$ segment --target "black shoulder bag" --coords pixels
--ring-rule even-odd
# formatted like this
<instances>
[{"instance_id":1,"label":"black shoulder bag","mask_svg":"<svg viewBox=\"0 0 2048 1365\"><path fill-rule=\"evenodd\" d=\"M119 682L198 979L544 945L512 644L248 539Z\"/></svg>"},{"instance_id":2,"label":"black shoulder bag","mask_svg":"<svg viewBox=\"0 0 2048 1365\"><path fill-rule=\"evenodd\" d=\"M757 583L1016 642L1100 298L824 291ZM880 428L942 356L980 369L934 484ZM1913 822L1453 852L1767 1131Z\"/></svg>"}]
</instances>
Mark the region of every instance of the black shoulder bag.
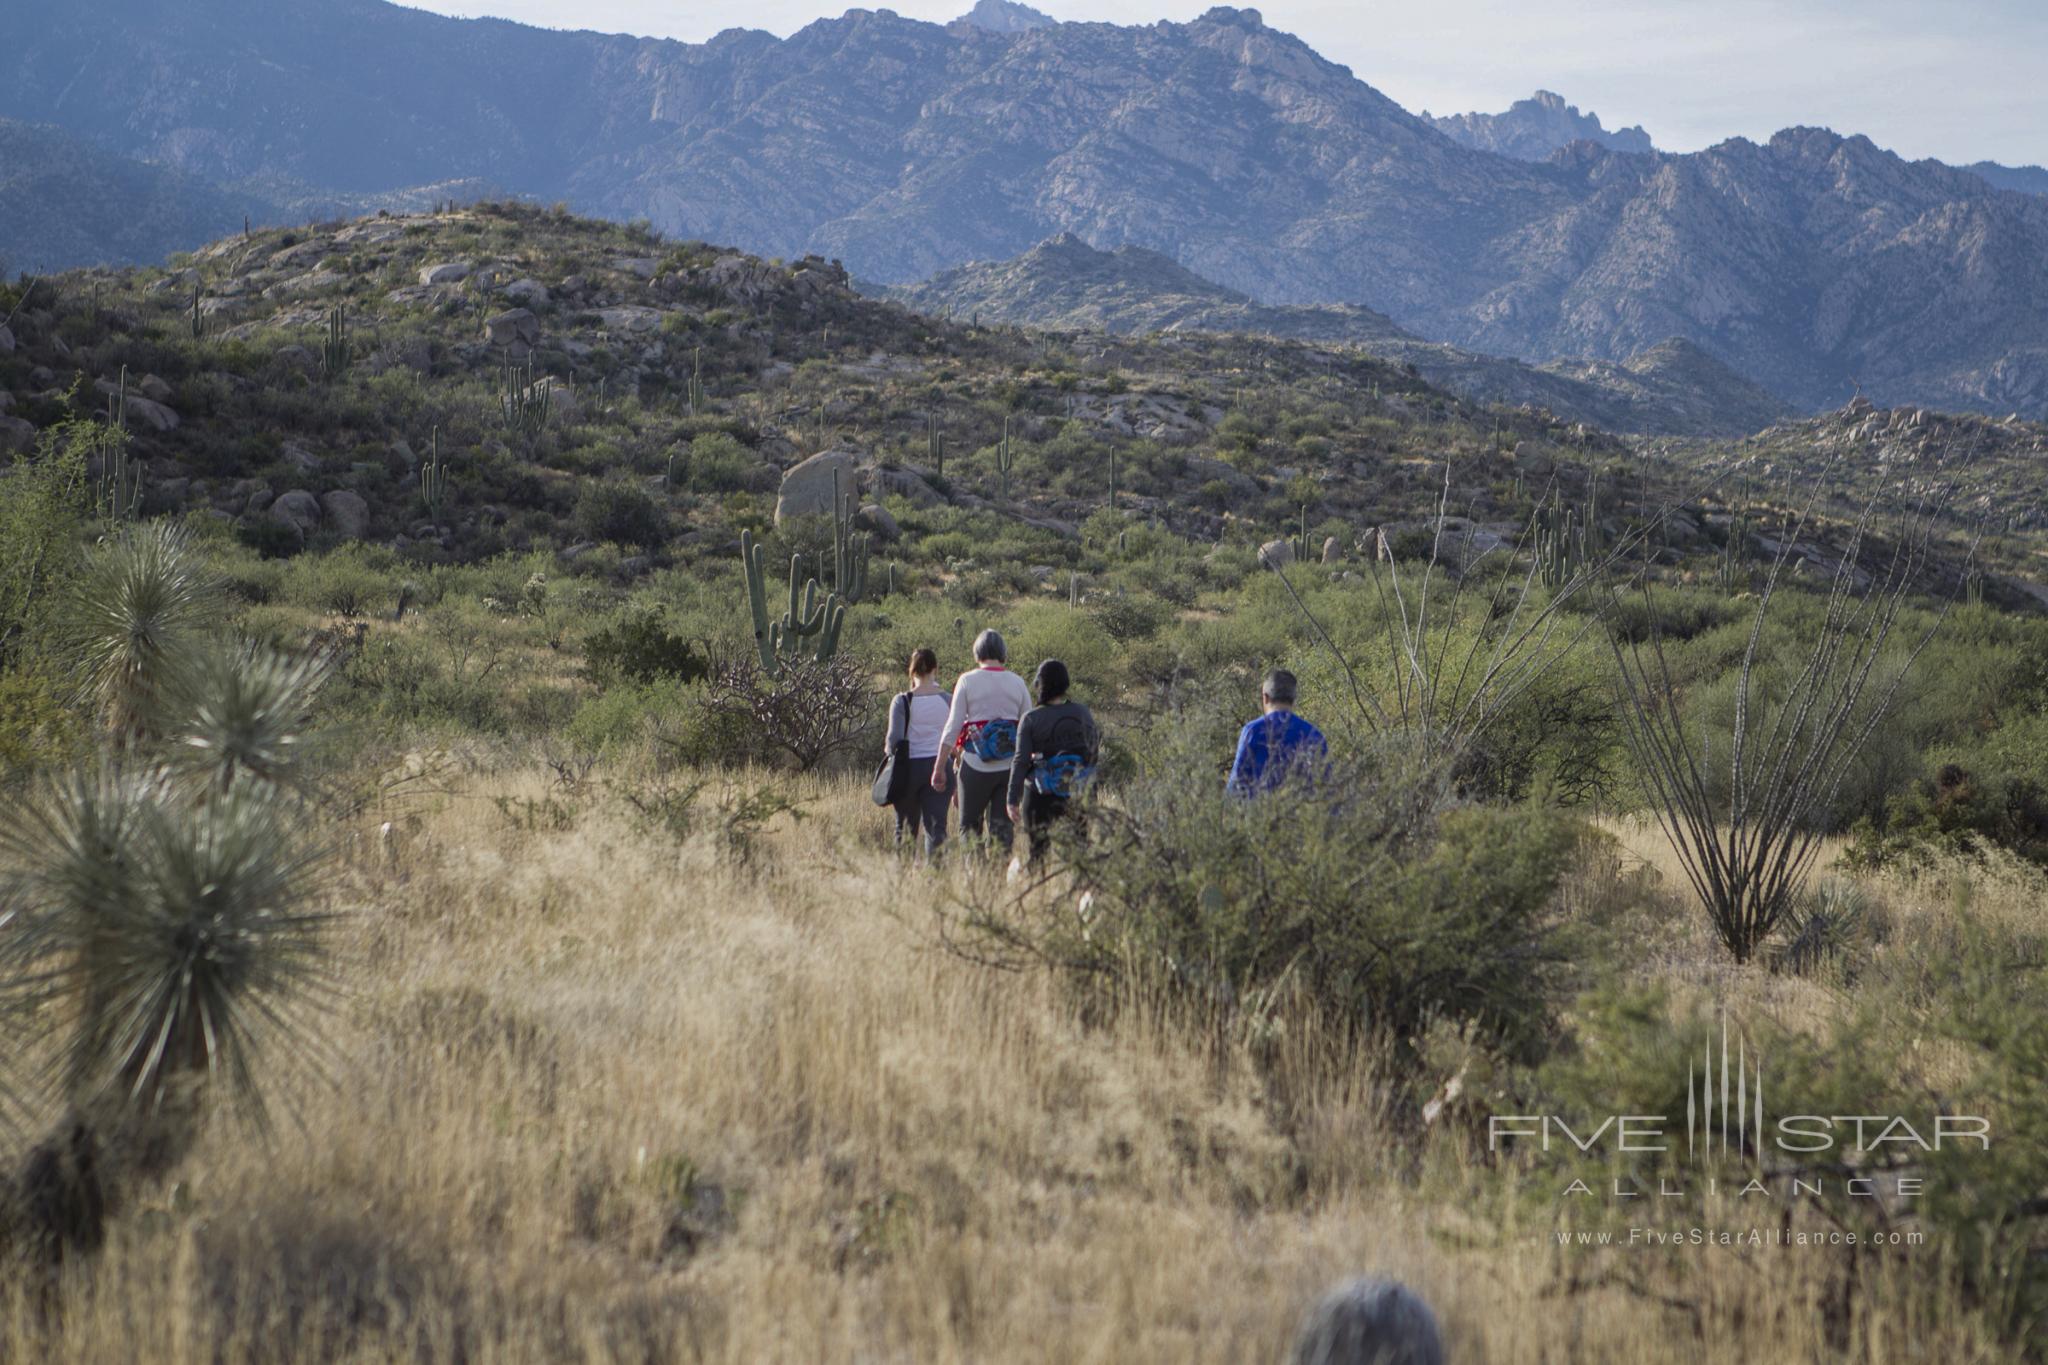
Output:
<instances>
[{"instance_id":1,"label":"black shoulder bag","mask_svg":"<svg viewBox=\"0 0 2048 1365\"><path fill-rule=\"evenodd\" d=\"M903 788L908 778L909 760L907 755L909 714L908 710L909 692L898 694L896 701L903 705L903 724L899 732L902 737L891 748L878 769L873 783L872 798L876 806L889 806L897 802L904 793Z\"/></svg>"}]
</instances>

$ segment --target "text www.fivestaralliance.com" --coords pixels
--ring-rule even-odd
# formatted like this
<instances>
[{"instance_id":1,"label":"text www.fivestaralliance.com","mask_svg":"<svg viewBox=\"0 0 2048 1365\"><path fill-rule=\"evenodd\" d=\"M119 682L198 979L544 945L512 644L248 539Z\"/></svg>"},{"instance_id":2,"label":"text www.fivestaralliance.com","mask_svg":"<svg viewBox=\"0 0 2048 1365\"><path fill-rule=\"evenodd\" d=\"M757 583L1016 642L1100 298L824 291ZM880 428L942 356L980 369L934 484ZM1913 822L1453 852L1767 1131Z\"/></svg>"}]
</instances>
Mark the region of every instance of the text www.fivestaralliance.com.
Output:
<instances>
[{"instance_id":1,"label":"text www.fivestaralliance.com","mask_svg":"<svg viewBox=\"0 0 2048 1365\"><path fill-rule=\"evenodd\" d=\"M1625 1234L1614 1230L1556 1230L1553 1235L1558 1246L1609 1247L1769 1247L1917 1246L1925 1242L1924 1231L1898 1230L1865 1233L1835 1229L1806 1230L1764 1227L1717 1228L1694 1226L1673 1228L1630 1227Z\"/></svg>"}]
</instances>

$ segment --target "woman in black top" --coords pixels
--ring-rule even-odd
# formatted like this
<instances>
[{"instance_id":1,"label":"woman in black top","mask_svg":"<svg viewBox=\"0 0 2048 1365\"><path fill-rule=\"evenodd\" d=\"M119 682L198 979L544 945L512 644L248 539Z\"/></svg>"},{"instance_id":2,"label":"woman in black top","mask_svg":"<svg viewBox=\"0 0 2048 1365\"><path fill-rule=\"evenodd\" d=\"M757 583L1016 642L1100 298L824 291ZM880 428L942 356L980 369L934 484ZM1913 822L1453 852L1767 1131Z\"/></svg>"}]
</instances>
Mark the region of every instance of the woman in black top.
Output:
<instances>
[{"instance_id":1,"label":"woman in black top","mask_svg":"<svg viewBox=\"0 0 2048 1365\"><path fill-rule=\"evenodd\" d=\"M1099 731L1088 707L1068 700L1070 673L1062 660L1048 659L1040 664L1034 679L1035 706L1023 715L1006 800L1013 821L1023 824L1029 839L1030 857L1035 863L1049 844L1051 824L1066 813L1080 783L1092 775L1099 749Z\"/></svg>"}]
</instances>

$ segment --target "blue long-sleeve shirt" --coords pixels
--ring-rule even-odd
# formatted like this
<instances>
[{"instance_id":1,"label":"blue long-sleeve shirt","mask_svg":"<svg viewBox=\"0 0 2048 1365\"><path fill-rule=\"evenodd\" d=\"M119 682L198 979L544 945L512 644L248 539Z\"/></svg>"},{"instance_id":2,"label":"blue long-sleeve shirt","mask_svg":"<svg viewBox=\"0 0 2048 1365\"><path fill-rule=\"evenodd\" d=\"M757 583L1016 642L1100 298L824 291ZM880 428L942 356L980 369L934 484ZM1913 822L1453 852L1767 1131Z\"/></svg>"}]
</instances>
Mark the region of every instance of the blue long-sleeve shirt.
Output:
<instances>
[{"instance_id":1,"label":"blue long-sleeve shirt","mask_svg":"<svg viewBox=\"0 0 2048 1365\"><path fill-rule=\"evenodd\" d=\"M1242 727L1228 784L1230 793L1247 796L1266 791L1307 769L1319 766L1329 752L1321 731L1289 710L1279 710L1257 717Z\"/></svg>"}]
</instances>

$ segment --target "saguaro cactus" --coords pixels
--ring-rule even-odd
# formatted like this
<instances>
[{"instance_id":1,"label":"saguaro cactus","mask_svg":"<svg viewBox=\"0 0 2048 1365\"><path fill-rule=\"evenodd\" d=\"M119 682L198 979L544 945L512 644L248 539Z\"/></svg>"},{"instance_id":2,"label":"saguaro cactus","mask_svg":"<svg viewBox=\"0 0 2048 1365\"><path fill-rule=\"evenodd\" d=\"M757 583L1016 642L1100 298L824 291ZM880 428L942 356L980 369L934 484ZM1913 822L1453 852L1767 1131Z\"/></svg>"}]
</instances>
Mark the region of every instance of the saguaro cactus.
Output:
<instances>
[{"instance_id":1,"label":"saguaro cactus","mask_svg":"<svg viewBox=\"0 0 2048 1365\"><path fill-rule=\"evenodd\" d=\"M1535 549L1541 581L1552 589L1564 586L1591 568L1600 548L1596 485L1589 481L1587 498L1583 506L1567 506L1560 496L1554 496L1537 514Z\"/></svg>"},{"instance_id":2,"label":"saguaro cactus","mask_svg":"<svg viewBox=\"0 0 2048 1365\"><path fill-rule=\"evenodd\" d=\"M687 388L687 403L690 414L695 417L707 404L706 392L701 375L701 346L693 350L693 365Z\"/></svg>"},{"instance_id":3,"label":"saguaro cactus","mask_svg":"<svg viewBox=\"0 0 2048 1365\"><path fill-rule=\"evenodd\" d=\"M330 379L337 378L347 370L352 359L352 342L348 336L345 305L337 305L328 312L327 336L323 345L322 358L323 373Z\"/></svg>"},{"instance_id":4,"label":"saguaro cactus","mask_svg":"<svg viewBox=\"0 0 2048 1365\"><path fill-rule=\"evenodd\" d=\"M537 375L534 361L530 357L525 363L508 365L506 369L503 411L508 425L514 430L530 436L536 434L546 426L552 405L552 385L546 377Z\"/></svg>"},{"instance_id":5,"label":"saguaro cactus","mask_svg":"<svg viewBox=\"0 0 2048 1365\"><path fill-rule=\"evenodd\" d=\"M943 478L944 470L944 439L940 428L936 411L927 410L927 456L936 476Z\"/></svg>"},{"instance_id":6,"label":"saguaro cactus","mask_svg":"<svg viewBox=\"0 0 2048 1365\"><path fill-rule=\"evenodd\" d=\"M420 472L420 484L422 499L432 521L438 525L442 520L448 477L448 467L441 457L438 440L438 427L434 427L430 439L429 455Z\"/></svg>"},{"instance_id":7,"label":"saguaro cactus","mask_svg":"<svg viewBox=\"0 0 2048 1365\"><path fill-rule=\"evenodd\" d=\"M854 495L841 492L841 471L835 468L833 474L835 492L833 509L834 547L834 568L833 587L838 596L849 605L859 603L865 594L871 537L856 530L857 514Z\"/></svg>"},{"instance_id":8,"label":"saguaro cactus","mask_svg":"<svg viewBox=\"0 0 2048 1365\"><path fill-rule=\"evenodd\" d=\"M999 474L1000 500L1009 502L1009 474L1014 464L1015 456L1010 417L1005 416L1003 433L996 447L995 463Z\"/></svg>"},{"instance_id":9,"label":"saguaro cactus","mask_svg":"<svg viewBox=\"0 0 2048 1365\"><path fill-rule=\"evenodd\" d=\"M1737 513L1731 518L1726 540L1722 548L1717 571L1718 584L1725 593L1731 594L1748 585L1747 565L1749 558L1750 524L1747 513Z\"/></svg>"},{"instance_id":10,"label":"saguaro cactus","mask_svg":"<svg viewBox=\"0 0 2048 1365\"><path fill-rule=\"evenodd\" d=\"M129 456L127 432L117 427L106 432L101 442L101 467L94 481L94 498L96 510L101 519L110 525L135 519L139 511L142 492L142 465Z\"/></svg>"},{"instance_id":11,"label":"saguaro cactus","mask_svg":"<svg viewBox=\"0 0 2048 1365\"><path fill-rule=\"evenodd\" d=\"M781 677L785 661L808 654L822 662L835 656L846 609L837 593L822 593L816 579L802 576L802 555L792 555L789 568L788 605L780 619L771 620L768 614L764 548L755 541L750 531L741 532L741 554L748 598L762 670L770 679Z\"/></svg>"},{"instance_id":12,"label":"saguaro cactus","mask_svg":"<svg viewBox=\"0 0 2048 1365\"><path fill-rule=\"evenodd\" d=\"M200 285L195 282L189 316L189 326L192 339L201 340L204 336L204 320L202 308L203 293Z\"/></svg>"}]
</instances>

